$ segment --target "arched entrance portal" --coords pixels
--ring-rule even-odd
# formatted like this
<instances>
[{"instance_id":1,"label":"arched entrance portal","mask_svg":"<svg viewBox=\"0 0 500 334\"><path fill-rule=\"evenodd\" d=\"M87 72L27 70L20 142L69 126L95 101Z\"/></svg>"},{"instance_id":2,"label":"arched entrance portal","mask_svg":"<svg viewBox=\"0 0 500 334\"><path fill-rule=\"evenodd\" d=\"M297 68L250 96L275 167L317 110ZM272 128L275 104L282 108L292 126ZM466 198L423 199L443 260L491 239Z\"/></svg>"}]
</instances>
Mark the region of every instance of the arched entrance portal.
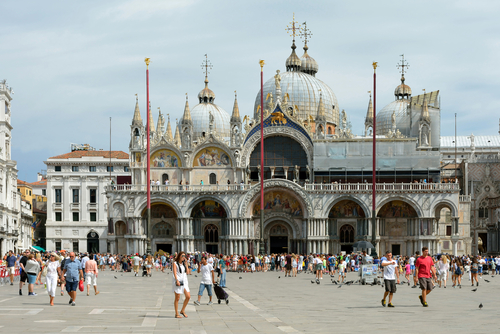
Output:
<instances>
[{"instance_id":1,"label":"arched entrance portal","mask_svg":"<svg viewBox=\"0 0 500 334\"><path fill-rule=\"evenodd\" d=\"M92 253L99 253L99 235L94 231L92 231L88 233L87 238L87 252Z\"/></svg>"},{"instance_id":2,"label":"arched entrance portal","mask_svg":"<svg viewBox=\"0 0 500 334\"><path fill-rule=\"evenodd\" d=\"M366 236L368 233L368 225L365 212L359 203L349 199L345 199L335 203L329 212L329 233L331 240L331 245L330 250L336 253L343 251L347 253L352 252L356 234L356 228L357 226L359 236Z\"/></svg>"},{"instance_id":3,"label":"arched entrance portal","mask_svg":"<svg viewBox=\"0 0 500 334\"><path fill-rule=\"evenodd\" d=\"M407 242L409 236L431 236L433 232L433 219L429 218L419 219L415 209L410 204L400 200L393 200L383 205L376 215L379 217L379 231L381 238L379 254L385 254L388 250L394 255L404 255L414 254L418 247L413 248L411 242ZM425 246L432 250L432 246L427 239L421 246Z\"/></svg>"},{"instance_id":4,"label":"arched entrance portal","mask_svg":"<svg viewBox=\"0 0 500 334\"><path fill-rule=\"evenodd\" d=\"M276 224L272 226L269 232L269 236L270 254L288 253L288 239L289 233L288 229L284 224L280 223L276 223Z\"/></svg>"},{"instance_id":5,"label":"arched entrance portal","mask_svg":"<svg viewBox=\"0 0 500 334\"><path fill-rule=\"evenodd\" d=\"M345 251L347 254L352 253L353 249L354 237L355 231L353 226L348 224L346 224L341 226L339 232L339 236L341 247L341 251Z\"/></svg>"},{"instance_id":6,"label":"arched entrance portal","mask_svg":"<svg viewBox=\"0 0 500 334\"><path fill-rule=\"evenodd\" d=\"M149 234L151 238L151 247L154 253L160 250L171 254L173 249L175 230L177 219L177 214L174 208L165 203L151 203L151 230ZM147 221L147 210L144 208L142 215L143 220Z\"/></svg>"},{"instance_id":7,"label":"arched entrance portal","mask_svg":"<svg viewBox=\"0 0 500 334\"><path fill-rule=\"evenodd\" d=\"M203 200L196 204L191 213L193 225L193 233L195 241L195 250L204 251L213 254L220 253L220 238L221 234L220 232L226 221L227 215L225 208L221 203L213 200Z\"/></svg>"}]
</instances>

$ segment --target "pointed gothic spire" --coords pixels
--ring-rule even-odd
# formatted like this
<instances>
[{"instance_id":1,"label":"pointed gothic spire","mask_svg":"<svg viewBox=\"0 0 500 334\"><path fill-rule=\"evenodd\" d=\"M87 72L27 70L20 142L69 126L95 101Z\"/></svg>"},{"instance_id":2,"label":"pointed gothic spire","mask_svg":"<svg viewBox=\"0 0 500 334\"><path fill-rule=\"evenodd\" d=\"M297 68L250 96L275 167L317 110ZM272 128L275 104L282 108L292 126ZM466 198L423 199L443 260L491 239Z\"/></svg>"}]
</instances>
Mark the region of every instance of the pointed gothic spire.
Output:
<instances>
[{"instance_id":1,"label":"pointed gothic spire","mask_svg":"<svg viewBox=\"0 0 500 334\"><path fill-rule=\"evenodd\" d=\"M428 108L426 94L424 90L424 98L422 108L421 116L421 120L425 121L430 122L430 116Z\"/></svg>"},{"instance_id":2,"label":"pointed gothic spire","mask_svg":"<svg viewBox=\"0 0 500 334\"><path fill-rule=\"evenodd\" d=\"M369 92L370 94L369 104L368 107L365 122L365 136L368 135L368 129L371 127L373 130L373 125L374 115L372 99L371 92Z\"/></svg>"},{"instance_id":3,"label":"pointed gothic spire","mask_svg":"<svg viewBox=\"0 0 500 334\"><path fill-rule=\"evenodd\" d=\"M191 117L189 105L188 100L188 96L186 92L186 100L184 112L183 117L181 123L186 124L192 124L193 122Z\"/></svg>"},{"instance_id":4,"label":"pointed gothic spire","mask_svg":"<svg viewBox=\"0 0 500 334\"><path fill-rule=\"evenodd\" d=\"M174 141L176 145L176 146L180 146L181 142L180 132L179 127L179 123L176 118L176 128Z\"/></svg>"},{"instance_id":5,"label":"pointed gothic spire","mask_svg":"<svg viewBox=\"0 0 500 334\"><path fill-rule=\"evenodd\" d=\"M149 129L150 133L155 132L155 127L152 113L151 109L151 105L149 105Z\"/></svg>"},{"instance_id":6,"label":"pointed gothic spire","mask_svg":"<svg viewBox=\"0 0 500 334\"><path fill-rule=\"evenodd\" d=\"M136 93L136 102L134 114L133 121L132 125L142 125L142 120L141 116L138 101L138 97Z\"/></svg>"},{"instance_id":7,"label":"pointed gothic spire","mask_svg":"<svg viewBox=\"0 0 500 334\"><path fill-rule=\"evenodd\" d=\"M241 122L241 118L240 117L238 104L237 99L237 95L235 90L235 97L232 114L231 118L231 122L236 123Z\"/></svg>"},{"instance_id":8,"label":"pointed gothic spire","mask_svg":"<svg viewBox=\"0 0 500 334\"><path fill-rule=\"evenodd\" d=\"M170 121L170 117L167 113L168 121L166 133L166 136L167 140L172 141L173 139L172 130Z\"/></svg>"},{"instance_id":9,"label":"pointed gothic spire","mask_svg":"<svg viewBox=\"0 0 500 334\"><path fill-rule=\"evenodd\" d=\"M324 104L322 97L322 93L320 89L320 98L318 106L318 111L316 119L317 122L325 122L326 120L326 116Z\"/></svg>"},{"instance_id":10,"label":"pointed gothic spire","mask_svg":"<svg viewBox=\"0 0 500 334\"><path fill-rule=\"evenodd\" d=\"M164 132L164 118L159 107L158 106L159 113L157 126L157 130L156 131L158 136L161 136Z\"/></svg>"}]
</instances>

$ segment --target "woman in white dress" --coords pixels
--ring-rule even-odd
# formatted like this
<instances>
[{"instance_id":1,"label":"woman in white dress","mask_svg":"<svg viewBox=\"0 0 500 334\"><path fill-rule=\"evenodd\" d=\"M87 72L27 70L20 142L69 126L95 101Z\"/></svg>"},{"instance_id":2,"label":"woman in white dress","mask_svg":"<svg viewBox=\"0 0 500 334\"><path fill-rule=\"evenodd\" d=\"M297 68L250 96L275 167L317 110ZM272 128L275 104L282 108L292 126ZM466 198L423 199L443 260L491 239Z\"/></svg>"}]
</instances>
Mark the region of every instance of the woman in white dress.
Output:
<instances>
[{"instance_id":1,"label":"woman in white dress","mask_svg":"<svg viewBox=\"0 0 500 334\"><path fill-rule=\"evenodd\" d=\"M190 272L188 264L186 257L185 252L181 251L176 257L172 267L173 271L172 289L175 294L174 305L176 318L182 318L181 315L187 318L185 311L190 299L190 293L187 276ZM185 296L183 306L180 312L178 312L178 305L180 298L183 293Z\"/></svg>"},{"instance_id":2,"label":"woman in white dress","mask_svg":"<svg viewBox=\"0 0 500 334\"><path fill-rule=\"evenodd\" d=\"M447 279L449 270L449 264L448 259L446 255L442 255L439 262L438 263L438 271L439 275L438 279L439 281L439 285L440 289L443 282L444 288L446 288Z\"/></svg>"},{"instance_id":3,"label":"woman in white dress","mask_svg":"<svg viewBox=\"0 0 500 334\"><path fill-rule=\"evenodd\" d=\"M53 306L54 302L55 293L57 288L57 281L60 276L61 278L61 272L59 258L55 253L51 253L50 258L45 265L47 269L46 279L47 291L49 295L50 299L50 305Z\"/></svg>"}]
</instances>

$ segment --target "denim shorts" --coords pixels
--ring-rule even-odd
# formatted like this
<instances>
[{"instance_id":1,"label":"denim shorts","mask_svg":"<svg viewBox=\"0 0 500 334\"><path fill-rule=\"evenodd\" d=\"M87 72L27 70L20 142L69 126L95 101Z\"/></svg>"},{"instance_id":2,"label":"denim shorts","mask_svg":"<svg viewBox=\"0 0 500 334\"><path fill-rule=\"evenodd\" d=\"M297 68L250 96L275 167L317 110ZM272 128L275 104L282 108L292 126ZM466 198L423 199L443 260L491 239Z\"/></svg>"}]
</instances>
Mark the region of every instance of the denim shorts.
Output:
<instances>
[{"instance_id":1,"label":"denim shorts","mask_svg":"<svg viewBox=\"0 0 500 334\"><path fill-rule=\"evenodd\" d=\"M199 291L198 295L201 296L203 295L203 292L206 287L208 294L208 296L212 296L212 285L210 284L206 284L200 283Z\"/></svg>"},{"instance_id":2,"label":"denim shorts","mask_svg":"<svg viewBox=\"0 0 500 334\"><path fill-rule=\"evenodd\" d=\"M37 276L36 274L29 274L28 272L27 276L28 280L28 284L35 284Z\"/></svg>"},{"instance_id":3,"label":"denim shorts","mask_svg":"<svg viewBox=\"0 0 500 334\"><path fill-rule=\"evenodd\" d=\"M67 292L76 291L78 289L79 281L75 281L71 282L70 281L66 281L66 290Z\"/></svg>"}]
</instances>

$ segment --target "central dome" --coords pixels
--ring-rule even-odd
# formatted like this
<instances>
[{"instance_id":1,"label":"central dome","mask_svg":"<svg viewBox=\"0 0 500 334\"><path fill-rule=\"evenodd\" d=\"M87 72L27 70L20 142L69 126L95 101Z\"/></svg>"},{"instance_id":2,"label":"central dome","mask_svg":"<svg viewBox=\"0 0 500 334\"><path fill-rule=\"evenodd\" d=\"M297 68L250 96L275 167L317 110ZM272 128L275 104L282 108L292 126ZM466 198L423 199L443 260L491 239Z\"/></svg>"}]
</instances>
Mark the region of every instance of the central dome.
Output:
<instances>
[{"instance_id":1,"label":"central dome","mask_svg":"<svg viewBox=\"0 0 500 334\"><path fill-rule=\"evenodd\" d=\"M331 88L323 82L315 77L306 73L295 71L289 71L281 74L281 101L286 92L289 96L289 106L297 105L299 109L299 118L306 119L310 114L315 120L317 116L321 90L327 121L339 125L339 109L337 99ZM274 77L265 82L263 89L264 95L264 106L266 106L265 97L271 92L273 96L273 101L276 101L276 92L275 81ZM254 118L258 118L257 109L260 104L260 90L256 98L254 108Z\"/></svg>"}]
</instances>

